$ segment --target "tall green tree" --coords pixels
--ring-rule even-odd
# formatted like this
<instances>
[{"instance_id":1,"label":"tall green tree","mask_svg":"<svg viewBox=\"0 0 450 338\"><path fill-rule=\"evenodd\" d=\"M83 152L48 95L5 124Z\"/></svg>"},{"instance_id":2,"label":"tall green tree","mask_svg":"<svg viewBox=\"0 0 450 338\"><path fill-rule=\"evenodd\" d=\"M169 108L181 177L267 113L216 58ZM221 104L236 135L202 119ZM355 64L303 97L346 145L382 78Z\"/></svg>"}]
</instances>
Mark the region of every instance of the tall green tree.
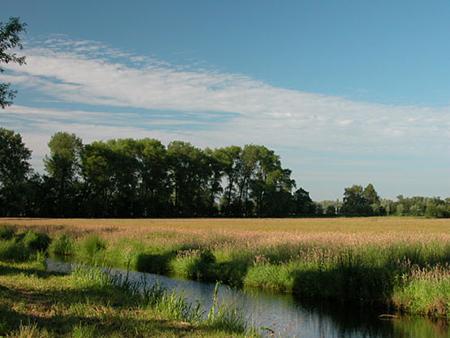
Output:
<instances>
[{"instance_id":1,"label":"tall green tree","mask_svg":"<svg viewBox=\"0 0 450 338\"><path fill-rule=\"evenodd\" d=\"M258 159L260 156L260 151L259 146L253 145L246 145L242 150L240 158L241 162L239 169L238 180L237 184L238 188L238 203L241 216L250 216L254 215L255 209L255 202L252 198L252 188L255 189L253 196L257 198L261 191L260 183L255 178L258 163Z\"/></svg>"},{"instance_id":2,"label":"tall green tree","mask_svg":"<svg viewBox=\"0 0 450 338\"><path fill-rule=\"evenodd\" d=\"M220 149L216 156L221 159L224 165L225 181L225 196L221 199L225 210L236 216L280 216L289 214L291 209L292 201L291 189L296 185L292 179L290 170L282 168L279 156L269 149L263 146L253 145L247 145L242 148L231 147Z\"/></svg>"},{"instance_id":3,"label":"tall green tree","mask_svg":"<svg viewBox=\"0 0 450 338\"><path fill-rule=\"evenodd\" d=\"M242 148L238 146L229 146L226 147L215 149L212 154L218 164L222 174L221 179L223 187L223 192L220 203L220 209L224 216L241 216L240 203L238 199L238 181L242 166L241 154L242 156Z\"/></svg>"},{"instance_id":4,"label":"tall green tree","mask_svg":"<svg viewBox=\"0 0 450 338\"><path fill-rule=\"evenodd\" d=\"M211 201L207 192L208 183L211 172L209 167L205 165L207 161L204 152L188 143L180 141L175 141L170 143L167 149L169 174L173 189L172 197L174 214L177 216L197 216L204 213L212 208Z\"/></svg>"},{"instance_id":5,"label":"tall green tree","mask_svg":"<svg viewBox=\"0 0 450 338\"><path fill-rule=\"evenodd\" d=\"M75 207L74 202L75 188L80 172L80 156L82 149L82 140L75 135L64 132L58 132L52 136L48 144L50 151L50 155L45 157L44 162L46 170L53 184L55 196L55 202L56 212L58 216L67 216L74 211Z\"/></svg>"},{"instance_id":6,"label":"tall green tree","mask_svg":"<svg viewBox=\"0 0 450 338\"><path fill-rule=\"evenodd\" d=\"M23 214L25 199L24 192L27 178L31 171L29 161L31 157L31 152L23 143L21 135L10 130L0 128L0 215L5 216L19 215Z\"/></svg>"},{"instance_id":7,"label":"tall green tree","mask_svg":"<svg viewBox=\"0 0 450 338\"><path fill-rule=\"evenodd\" d=\"M25 64L25 56L19 56L11 50L19 48L22 49L21 38L20 34L25 31L25 24L21 22L19 18L15 17L11 17L7 23L0 22L0 73L5 70L1 67L1 63L16 63L20 65ZM4 83L0 82L0 107L4 108L11 104L16 94L16 91L11 89L9 83Z\"/></svg>"},{"instance_id":8,"label":"tall green tree","mask_svg":"<svg viewBox=\"0 0 450 338\"><path fill-rule=\"evenodd\" d=\"M131 139L119 139L107 141L106 144L110 151L109 166L111 177L112 198L112 216L119 217L126 217L128 216L135 217L138 212L139 207L138 198L139 174L139 163L136 156L138 141Z\"/></svg>"},{"instance_id":9,"label":"tall green tree","mask_svg":"<svg viewBox=\"0 0 450 338\"><path fill-rule=\"evenodd\" d=\"M292 212L292 208L293 200L292 191L296 186L295 182L291 177L291 170L287 169L277 169L269 174L265 184L265 189L262 201L262 205L258 208L258 217L282 217L290 215Z\"/></svg>"},{"instance_id":10,"label":"tall green tree","mask_svg":"<svg viewBox=\"0 0 450 338\"><path fill-rule=\"evenodd\" d=\"M244 153L243 157L246 162L247 169L252 168L252 172L250 173L248 186L250 190L249 196L254 207L253 214L259 217L274 216L284 216L290 213L291 209L292 199L291 191L295 186L295 182L291 177L291 170L282 168L280 158L274 151L262 146L256 146L252 145L244 147ZM247 216L252 212L247 208L251 206L247 199L245 206Z\"/></svg>"},{"instance_id":11,"label":"tall green tree","mask_svg":"<svg viewBox=\"0 0 450 338\"><path fill-rule=\"evenodd\" d=\"M359 185L353 185L353 186L345 189L343 200L343 204L341 209L341 213L347 216L367 216L372 214L372 210L370 202L365 196L363 187Z\"/></svg>"},{"instance_id":12,"label":"tall green tree","mask_svg":"<svg viewBox=\"0 0 450 338\"><path fill-rule=\"evenodd\" d=\"M167 151L164 145L158 140L146 138L138 141L136 152L136 156L138 163L138 178L140 183L139 188L139 200L141 204L141 209L142 215L146 217L165 216L169 214L170 183L168 175L168 164Z\"/></svg>"},{"instance_id":13,"label":"tall green tree","mask_svg":"<svg viewBox=\"0 0 450 338\"><path fill-rule=\"evenodd\" d=\"M309 192L308 192L302 188L299 188L294 192L293 197L293 214L297 215L298 216L311 216L315 214L316 210L315 205L310 196ZM335 213L334 210L334 206L333 209L333 214Z\"/></svg>"},{"instance_id":14,"label":"tall green tree","mask_svg":"<svg viewBox=\"0 0 450 338\"><path fill-rule=\"evenodd\" d=\"M81 154L81 171L84 183L84 188L85 204L84 211L88 217L108 217L112 216L111 211L111 207L114 196L113 170L112 165L113 154L109 146L103 142L96 141L85 146Z\"/></svg>"},{"instance_id":15,"label":"tall green tree","mask_svg":"<svg viewBox=\"0 0 450 338\"><path fill-rule=\"evenodd\" d=\"M369 203L371 207L373 216L374 215L382 215L385 213L385 209L383 208L381 204L381 200L373 185L374 184L369 183L364 189L364 190L363 194L365 198Z\"/></svg>"},{"instance_id":16,"label":"tall green tree","mask_svg":"<svg viewBox=\"0 0 450 338\"><path fill-rule=\"evenodd\" d=\"M18 215L24 213L26 201L26 179L31 170L28 162L31 157L31 151L26 148L20 135L6 129L0 128L0 215ZM25 30L26 24L22 23L19 18L12 17L5 23L0 21L0 73L4 73L4 69L1 64L15 63L21 65L25 63L25 57L17 55L13 50L16 49L22 49L21 39L21 35ZM3 109L7 106L11 105L17 91L11 89L9 83L0 82L0 107Z\"/></svg>"},{"instance_id":17,"label":"tall green tree","mask_svg":"<svg viewBox=\"0 0 450 338\"><path fill-rule=\"evenodd\" d=\"M204 189L205 210L204 211L206 216L214 216L219 212L221 196L224 190L223 188L224 166L222 162L218 160L215 154L215 150L208 148L203 151L204 155L203 160L205 167L204 174L207 175L206 185Z\"/></svg>"}]
</instances>

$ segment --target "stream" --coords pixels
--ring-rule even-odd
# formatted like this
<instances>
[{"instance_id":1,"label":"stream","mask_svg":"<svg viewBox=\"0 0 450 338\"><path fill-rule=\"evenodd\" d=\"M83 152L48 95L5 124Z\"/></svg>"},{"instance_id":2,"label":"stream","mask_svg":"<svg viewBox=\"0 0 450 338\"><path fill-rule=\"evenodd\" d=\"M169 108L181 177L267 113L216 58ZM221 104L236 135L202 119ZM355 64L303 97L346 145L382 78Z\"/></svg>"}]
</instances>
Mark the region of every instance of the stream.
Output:
<instances>
[{"instance_id":1,"label":"stream","mask_svg":"<svg viewBox=\"0 0 450 338\"><path fill-rule=\"evenodd\" d=\"M378 316L382 313L363 306L348 306L329 303L312 303L296 300L294 296L283 294L275 294L258 290L235 289L221 285L218 293L220 302L233 305L243 312L248 323L258 328L270 328L270 330L262 329L262 335L280 337L301 337L305 338L322 337L412 337L450 337L450 331L447 321L432 321L426 318L409 316L381 318ZM169 290L174 290L192 303L200 302L206 311L212 304L215 284L186 280L177 279L155 274L130 271L127 277L132 281L139 282L144 280L147 285L158 283ZM47 259L47 271L69 273L76 264ZM110 274L127 275L126 271L118 269L107 269Z\"/></svg>"}]
</instances>

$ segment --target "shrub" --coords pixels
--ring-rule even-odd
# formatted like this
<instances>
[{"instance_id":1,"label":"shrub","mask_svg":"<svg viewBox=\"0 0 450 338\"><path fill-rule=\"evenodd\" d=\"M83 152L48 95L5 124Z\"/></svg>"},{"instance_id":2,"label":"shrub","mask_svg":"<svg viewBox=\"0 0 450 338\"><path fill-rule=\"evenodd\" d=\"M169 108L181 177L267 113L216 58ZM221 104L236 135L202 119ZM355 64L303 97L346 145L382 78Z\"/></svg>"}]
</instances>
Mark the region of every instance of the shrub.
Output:
<instances>
[{"instance_id":1,"label":"shrub","mask_svg":"<svg viewBox=\"0 0 450 338\"><path fill-rule=\"evenodd\" d=\"M47 234L43 233L39 233L31 230L28 230L23 237L22 240L23 243L26 248L33 252L40 251L45 251L48 249L50 242L50 238Z\"/></svg>"},{"instance_id":2,"label":"shrub","mask_svg":"<svg viewBox=\"0 0 450 338\"><path fill-rule=\"evenodd\" d=\"M58 237L52 241L49 247L49 252L54 255L59 256L69 256L73 255L74 251L74 244L73 239L69 236L65 234L62 234L62 235Z\"/></svg>"},{"instance_id":3,"label":"shrub","mask_svg":"<svg viewBox=\"0 0 450 338\"><path fill-rule=\"evenodd\" d=\"M88 261L92 261L99 257L97 255L106 249L106 242L99 237L95 235L93 235L84 239L80 244L79 248L79 252L80 256L84 259L87 259Z\"/></svg>"},{"instance_id":4,"label":"shrub","mask_svg":"<svg viewBox=\"0 0 450 338\"><path fill-rule=\"evenodd\" d=\"M5 225L4 226L0 226L0 239L3 240L8 240L12 239L15 233L14 229L12 227Z\"/></svg>"},{"instance_id":5,"label":"shrub","mask_svg":"<svg viewBox=\"0 0 450 338\"><path fill-rule=\"evenodd\" d=\"M0 260L10 260L21 261L29 258L30 252L23 244L22 242L13 239L5 241L6 240L0 241Z\"/></svg>"},{"instance_id":6,"label":"shrub","mask_svg":"<svg viewBox=\"0 0 450 338\"><path fill-rule=\"evenodd\" d=\"M169 272L169 264L174 257L176 252L168 251L170 252L154 253L138 253L135 258L133 264L134 267L137 271L144 272L163 274Z\"/></svg>"},{"instance_id":7,"label":"shrub","mask_svg":"<svg viewBox=\"0 0 450 338\"><path fill-rule=\"evenodd\" d=\"M185 278L198 280L205 281L214 281L216 278L216 273L215 269L216 265L216 260L214 254L209 250L203 249L205 250L189 250L180 252L176 258L171 263L171 268L176 274L181 276Z\"/></svg>"}]
</instances>

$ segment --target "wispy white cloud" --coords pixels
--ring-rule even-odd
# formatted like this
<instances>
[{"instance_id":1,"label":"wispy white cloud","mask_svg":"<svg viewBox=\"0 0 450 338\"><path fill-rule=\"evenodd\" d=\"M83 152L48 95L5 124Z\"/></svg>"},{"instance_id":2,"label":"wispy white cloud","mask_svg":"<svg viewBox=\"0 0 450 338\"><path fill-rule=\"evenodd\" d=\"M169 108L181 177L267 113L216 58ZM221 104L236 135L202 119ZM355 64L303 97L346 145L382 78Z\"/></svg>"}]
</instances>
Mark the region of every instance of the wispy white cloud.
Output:
<instances>
[{"instance_id":1,"label":"wispy white cloud","mask_svg":"<svg viewBox=\"0 0 450 338\"><path fill-rule=\"evenodd\" d=\"M225 73L212 69L173 65L155 58L124 52L93 41L73 41L59 36L43 42L27 45L27 66L6 65L8 70L2 79L43 94L58 102L78 106L93 105L103 108L94 112L79 108L58 109L49 104L48 108L14 106L0 112L0 120L22 131L39 158L46 150L45 144L53 131L70 130L88 140L121 137L156 137L166 141L176 138L188 140L202 146L209 145L215 146L229 144L262 143L280 149L292 149L296 147L310 151L333 151L344 153L364 154L368 152L413 153L419 150L448 149L450 137L450 111L448 107L399 106L356 101L349 99L276 87L244 75ZM179 117L176 112L187 114ZM197 128L190 128L193 123Z\"/></svg>"}]
</instances>

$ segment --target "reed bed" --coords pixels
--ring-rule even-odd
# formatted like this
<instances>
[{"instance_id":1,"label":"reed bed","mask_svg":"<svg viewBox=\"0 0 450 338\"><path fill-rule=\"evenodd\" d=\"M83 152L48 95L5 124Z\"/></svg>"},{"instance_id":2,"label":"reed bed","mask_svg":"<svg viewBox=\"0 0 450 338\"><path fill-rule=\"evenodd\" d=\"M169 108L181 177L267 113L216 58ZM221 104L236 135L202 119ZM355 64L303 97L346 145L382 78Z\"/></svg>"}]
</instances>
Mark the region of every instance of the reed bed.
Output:
<instances>
[{"instance_id":1,"label":"reed bed","mask_svg":"<svg viewBox=\"0 0 450 338\"><path fill-rule=\"evenodd\" d=\"M302 219L160 219L156 220L128 219L123 220L113 219L2 219L0 223L9 224L17 229L28 228L45 232L55 239L49 248L56 247L78 261L134 269L139 271L165 274L203 281L219 281L233 286L265 288L280 292L294 293L299 297L382 305L399 311L439 317L450 318L450 220L441 220L417 218L376 217L372 218Z\"/></svg>"}]
</instances>

